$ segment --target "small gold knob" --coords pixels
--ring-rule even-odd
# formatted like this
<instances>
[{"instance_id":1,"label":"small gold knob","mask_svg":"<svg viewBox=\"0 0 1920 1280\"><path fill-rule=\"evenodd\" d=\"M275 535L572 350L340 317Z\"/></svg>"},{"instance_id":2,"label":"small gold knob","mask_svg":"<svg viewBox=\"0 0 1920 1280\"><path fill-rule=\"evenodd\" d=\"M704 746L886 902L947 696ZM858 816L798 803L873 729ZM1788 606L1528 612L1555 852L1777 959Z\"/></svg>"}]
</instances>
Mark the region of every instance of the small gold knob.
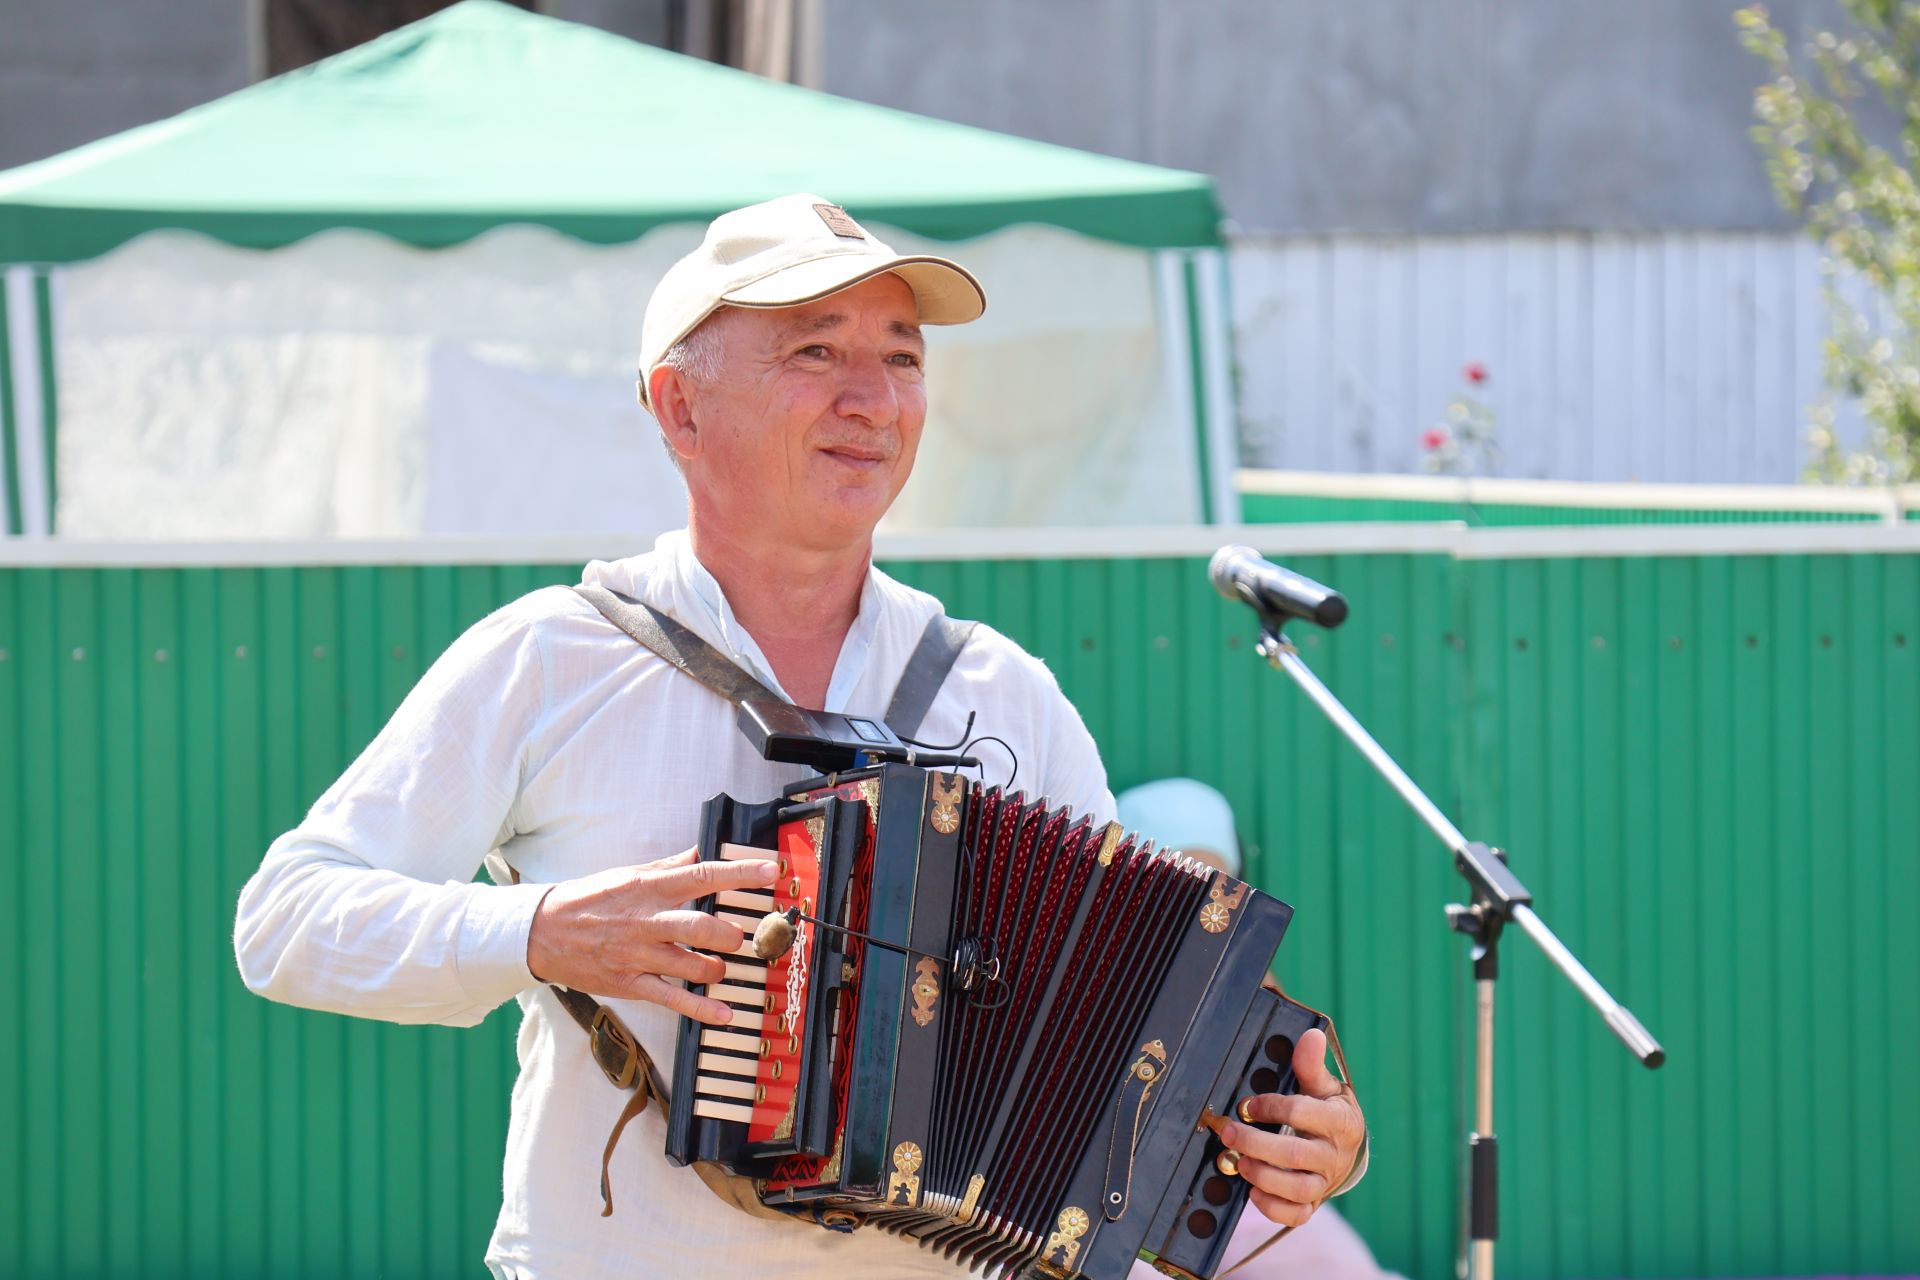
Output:
<instances>
[{"instance_id":1,"label":"small gold knob","mask_svg":"<svg viewBox=\"0 0 1920 1280\"><path fill-rule=\"evenodd\" d=\"M1236 1108L1236 1113L1242 1123L1256 1123L1251 1111L1252 1097L1248 1097L1240 1100Z\"/></svg>"},{"instance_id":2,"label":"small gold knob","mask_svg":"<svg viewBox=\"0 0 1920 1280\"><path fill-rule=\"evenodd\" d=\"M1239 1152L1229 1149L1223 1151L1216 1157L1215 1162L1216 1167L1221 1174L1230 1177L1238 1177L1240 1157Z\"/></svg>"}]
</instances>

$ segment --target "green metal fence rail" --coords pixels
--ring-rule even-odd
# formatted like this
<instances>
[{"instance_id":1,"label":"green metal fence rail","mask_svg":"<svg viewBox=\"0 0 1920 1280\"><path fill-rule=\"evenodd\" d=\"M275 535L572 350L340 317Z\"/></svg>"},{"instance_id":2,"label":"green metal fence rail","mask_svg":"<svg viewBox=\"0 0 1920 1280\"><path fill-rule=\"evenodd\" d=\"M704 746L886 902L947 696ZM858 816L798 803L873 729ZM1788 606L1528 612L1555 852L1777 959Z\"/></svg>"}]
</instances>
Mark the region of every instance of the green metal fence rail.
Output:
<instances>
[{"instance_id":1,"label":"green metal fence rail","mask_svg":"<svg viewBox=\"0 0 1920 1280\"><path fill-rule=\"evenodd\" d=\"M1347 591L1354 616L1339 633L1302 636L1306 658L1469 832L1508 847L1552 924L1668 1045L1664 1071L1639 1069L1520 938L1508 945L1500 1043L1504 1274L1518 1278L1920 1273L1920 1096L1904 1076L1920 1058L1920 537L1868 552L1478 558L1451 533L1419 551L1417 529L1400 551L1295 556L1290 563ZM473 1276L492 1221L514 1051L510 1007L472 1031L393 1027L272 1006L243 990L229 951L234 898L271 838L297 819L458 630L506 599L577 574L577 564L0 568L0 840L10 889L0 924L0 1272L18 1276ZM1464 1068L1462 957L1440 914L1457 889L1445 855L1287 681L1252 659L1250 619L1209 592L1200 557L899 559L889 567L1045 656L1103 744L1116 787L1175 772L1215 781L1241 812L1253 876L1299 910L1280 965L1289 988L1336 1013L1374 1130L1373 1171L1342 1204L1388 1266L1425 1278L1448 1275L1458 1212L1455 1138Z\"/></svg>"}]
</instances>

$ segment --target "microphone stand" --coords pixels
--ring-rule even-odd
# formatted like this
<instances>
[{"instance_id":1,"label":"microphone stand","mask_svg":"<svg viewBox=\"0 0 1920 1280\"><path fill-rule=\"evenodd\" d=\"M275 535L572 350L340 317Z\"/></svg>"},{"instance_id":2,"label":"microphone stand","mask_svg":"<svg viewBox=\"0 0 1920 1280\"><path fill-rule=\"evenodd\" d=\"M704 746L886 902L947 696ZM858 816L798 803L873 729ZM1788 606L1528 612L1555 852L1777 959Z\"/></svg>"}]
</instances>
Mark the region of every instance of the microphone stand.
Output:
<instances>
[{"instance_id":1,"label":"microphone stand","mask_svg":"<svg viewBox=\"0 0 1920 1280\"><path fill-rule=\"evenodd\" d=\"M1458 1272L1475 1280L1494 1280L1494 1255L1498 1218L1497 1140L1494 1130L1494 1022L1499 943L1506 924L1517 925L1587 1000L1632 1053L1649 1069L1664 1063L1664 1050L1627 1008L1618 1003L1532 910L1532 895L1509 869L1504 852L1467 839L1306 665L1292 643L1281 632L1290 615L1256 605L1262 628L1257 654L1293 679L1453 853L1455 867L1467 881L1471 900L1445 908L1450 928L1472 939L1471 959L1476 998L1474 1129L1467 1136L1468 1236Z\"/></svg>"}]
</instances>

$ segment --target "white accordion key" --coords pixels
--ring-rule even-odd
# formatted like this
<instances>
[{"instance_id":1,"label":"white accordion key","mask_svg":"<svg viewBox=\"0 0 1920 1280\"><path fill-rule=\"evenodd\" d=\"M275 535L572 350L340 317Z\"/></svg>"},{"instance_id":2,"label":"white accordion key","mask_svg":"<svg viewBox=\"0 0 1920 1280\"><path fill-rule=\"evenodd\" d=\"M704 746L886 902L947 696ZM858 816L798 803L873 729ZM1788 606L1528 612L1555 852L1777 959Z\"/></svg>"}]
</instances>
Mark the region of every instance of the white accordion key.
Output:
<instances>
[{"instance_id":1,"label":"white accordion key","mask_svg":"<svg viewBox=\"0 0 1920 1280\"><path fill-rule=\"evenodd\" d=\"M696 1097L693 1106L694 1114L699 1117L740 1122L752 1122L754 1109L750 1106L711 1100L703 1097Z\"/></svg>"},{"instance_id":2,"label":"white accordion key","mask_svg":"<svg viewBox=\"0 0 1920 1280\"><path fill-rule=\"evenodd\" d=\"M696 1094L700 1096L743 1099L750 1102L754 1098L757 1086L752 1079L738 1079L721 1076L703 1077L696 1080Z\"/></svg>"},{"instance_id":3,"label":"white accordion key","mask_svg":"<svg viewBox=\"0 0 1920 1280\"><path fill-rule=\"evenodd\" d=\"M724 1054L702 1052L697 1056L698 1084L696 1092L705 1087L704 1082L713 1075L726 1075L741 1076L751 1079L757 1076L758 1066L757 1060Z\"/></svg>"},{"instance_id":4,"label":"white accordion key","mask_svg":"<svg viewBox=\"0 0 1920 1280\"><path fill-rule=\"evenodd\" d=\"M702 1029L699 1041L704 1047L758 1055L762 1043L760 1037L712 1028Z\"/></svg>"}]
</instances>

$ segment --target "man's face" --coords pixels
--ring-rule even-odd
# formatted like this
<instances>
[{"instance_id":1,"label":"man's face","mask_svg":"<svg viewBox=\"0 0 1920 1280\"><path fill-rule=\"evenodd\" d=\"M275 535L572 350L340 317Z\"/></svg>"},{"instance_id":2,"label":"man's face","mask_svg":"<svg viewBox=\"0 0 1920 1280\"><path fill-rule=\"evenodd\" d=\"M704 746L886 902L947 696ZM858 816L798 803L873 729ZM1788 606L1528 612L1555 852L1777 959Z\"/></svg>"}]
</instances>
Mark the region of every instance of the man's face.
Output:
<instances>
[{"instance_id":1,"label":"man's face","mask_svg":"<svg viewBox=\"0 0 1920 1280\"><path fill-rule=\"evenodd\" d=\"M723 353L717 377L687 390L694 425L692 454L677 440L699 523L727 525L737 538L749 530L799 548L831 548L869 536L911 472L925 416L924 352L913 291L895 275L884 274L816 302L777 310L740 309L719 318Z\"/></svg>"}]
</instances>

